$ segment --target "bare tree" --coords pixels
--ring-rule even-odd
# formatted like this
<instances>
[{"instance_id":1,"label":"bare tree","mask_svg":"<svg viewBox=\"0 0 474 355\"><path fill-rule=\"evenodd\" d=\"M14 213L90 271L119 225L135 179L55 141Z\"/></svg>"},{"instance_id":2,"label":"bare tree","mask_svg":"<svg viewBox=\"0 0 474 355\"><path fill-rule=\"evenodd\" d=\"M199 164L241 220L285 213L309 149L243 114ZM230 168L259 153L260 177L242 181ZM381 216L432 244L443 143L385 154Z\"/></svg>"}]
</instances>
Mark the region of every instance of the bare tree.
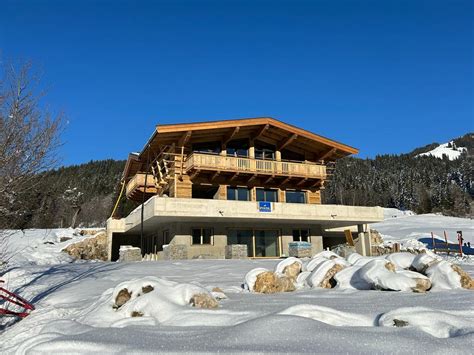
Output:
<instances>
[{"instance_id":1,"label":"bare tree","mask_svg":"<svg viewBox=\"0 0 474 355\"><path fill-rule=\"evenodd\" d=\"M39 182L39 174L55 166L57 162L57 149L60 143L59 139L63 119L62 114L53 115L47 111L41 103L44 93L40 91L40 79L33 71L30 62L19 66L12 64L0 64L0 249L5 250L5 244L8 236L7 229L19 228L28 210L28 202Z\"/></svg>"}]
</instances>

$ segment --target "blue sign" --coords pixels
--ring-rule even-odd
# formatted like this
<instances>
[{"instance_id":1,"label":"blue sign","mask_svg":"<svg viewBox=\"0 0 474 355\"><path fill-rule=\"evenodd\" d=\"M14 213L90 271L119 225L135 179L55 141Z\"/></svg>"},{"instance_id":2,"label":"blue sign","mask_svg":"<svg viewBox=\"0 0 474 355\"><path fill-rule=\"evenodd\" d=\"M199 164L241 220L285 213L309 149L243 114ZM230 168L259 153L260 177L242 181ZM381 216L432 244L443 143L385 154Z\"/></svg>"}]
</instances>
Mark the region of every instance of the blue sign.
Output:
<instances>
[{"instance_id":1,"label":"blue sign","mask_svg":"<svg viewBox=\"0 0 474 355\"><path fill-rule=\"evenodd\" d=\"M271 202L266 202L260 201L259 200L258 205L259 212L272 212L271 207Z\"/></svg>"}]
</instances>

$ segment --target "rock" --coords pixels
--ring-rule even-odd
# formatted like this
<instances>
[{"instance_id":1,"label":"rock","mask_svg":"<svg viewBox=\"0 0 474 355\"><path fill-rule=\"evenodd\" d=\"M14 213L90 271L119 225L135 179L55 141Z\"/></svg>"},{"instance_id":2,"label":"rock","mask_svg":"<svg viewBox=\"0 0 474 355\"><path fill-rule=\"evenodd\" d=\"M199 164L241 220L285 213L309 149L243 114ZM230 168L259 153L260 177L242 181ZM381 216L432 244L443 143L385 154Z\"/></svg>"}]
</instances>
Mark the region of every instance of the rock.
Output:
<instances>
[{"instance_id":1,"label":"rock","mask_svg":"<svg viewBox=\"0 0 474 355\"><path fill-rule=\"evenodd\" d=\"M115 302L115 307L118 308L120 307L130 300L131 296L131 292L129 292L127 288L123 288L125 289L120 290L116 297Z\"/></svg>"},{"instance_id":2,"label":"rock","mask_svg":"<svg viewBox=\"0 0 474 355\"><path fill-rule=\"evenodd\" d=\"M218 303L211 295L204 293L198 293L200 294L195 294L190 300L190 304L195 307L207 309L211 309L216 308L218 307Z\"/></svg>"},{"instance_id":3,"label":"rock","mask_svg":"<svg viewBox=\"0 0 474 355\"><path fill-rule=\"evenodd\" d=\"M413 292L420 293L424 293L430 289L431 287L431 281L427 278L417 278L415 279L416 283L416 285L413 289L412 287Z\"/></svg>"},{"instance_id":4,"label":"rock","mask_svg":"<svg viewBox=\"0 0 474 355\"><path fill-rule=\"evenodd\" d=\"M218 287L214 287L211 292L212 295L215 299L220 300L227 299L227 297L222 289Z\"/></svg>"},{"instance_id":5,"label":"rock","mask_svg":"<svg viewBox=\"0 0 474 355\"><path fill-rule=\"evenodd\" d=\"M339 264L335 264L334 266L329 269L324 278L321 282L319 286L323 288L333 288L335 287L337 283L334 279L334 275L338 274L337 273L345 268L343 265Z\"/></svg>"},{"instance_id":6,"label":"rock","mask_svg":"<svg viewBox=\"0 0 474 355\"><path fill-rule=\"evenodd\" d=\"M108 259L107 239L107 235L103 230L92 237L88 238L76 243L71 244L62 250L67 253L71 256L77 259L90 260L98 260L107 261Z\"/></svg>"},{"instance_id":7,"label":"rock","mask_svg":"<svg viewBox=\"0 0 474 355\"><path fill-rule=\"evenodd\" d=\"M121 245L119 251L119 262L129 262L142 261L142 256L141 249L137 247L134 247L130 245Z\"/></svg>"},{"instance_id":8,"label":"rock","mask_svg":"<svg viewBox=\"0 0 474 355\"><path fill-rule=\"evenodd\" d=\"M423 254L418 254L414 259L412 263L411 268L421 273L425 273L426 270L431 266L437 263L439 260L433 256L430 255L426 253L421 253Z\"/></svg>"},{"instance_id":9,"label":"rock","mask_svg":"<svg viewBox=\"0 0 474 355\"><path fill-rule=\"evenodd\" d=\"M389 261L389 262L386 263L385 266L386 269L392 272L395 272L396 271L396 267L394 263L393 265L393 263Z\"/></svg>"},{"instance_id":10,"label":"rock","mask_svg":"<svg viewBox=\"0 0 474 355\"><path fill-rule=\"evenodd\" d=\"M289 278L285 276L279 277L276 273L269 271L265 271L267 272L260 273L257 277L253 290L258 293L268 293L289 292L295 290L295 286L293 281Z\"/></svg>"},{"instance_id":11,"label":"rock","mask_svg":"<svg viewBox=\"0 0 474 355\"><path fill-rule=\"evenodd\" d=\"M144 314L141 312L137 311L133 311L131 314L131 317L142 317Z\"/></svg>"},{"instance_id":12,"label":"rock","mask_svg":"<svg viewBox=\"0 0 474 355\"><path fill-rule=\"evenodd\" d=\"M299 274L301 273L302 265L301 263L295 262L290 265L286 266L283 271L283 274L287 277L295 281Z\"/></svg>"},{"instance_id":13,"label":"rock","mask_svg":"<svg viewBox=\"0 0 474 355\"><path fill-rule=\"evenodd\" d=\"M474 279L471 278L469 274L462 269L457 265L451 265L451 267L455 272L459 274L461 278L460 283L461 281L461 286L466 289L474 289Z\"/></svg>"},{"instance_id":14,"label":"rock","mask_svg":"<svg viewBox=\"0 0 474 355\"><path fill-rule=\"evenodd\" d=\"M65 236L64 236L60 236L62 237L59 237L59 242L64 242L69 240L73 238Z\"/></svg>"},{"instance_id":15,"label":"rock","mask_svg":"<svg viewBox=\"0 0 474 355\"><path fill-rule=\"evenodd\" d=\"M150 285L146 285L148 286L143 286L142 289L143 294L149 293L150 292L154 290L154 287Z\"/></svg>"},{"instance_id":16,"label":"rock","mask_svg":"<svg viewBox=\"0 0 474 355\"><path fill-rule=\"evenodd\" d=\"M371 244L375 246L377 246L383 244L383 239L379 232L376 230L372 229L370 230L371 240Z\"/></svg>"},{"instance_id":17,"label":"rock","mask_svg":"<svg viewBox=\"0 0 474 355\"><path fill-rule=\"evenodd\" d=\"M404 327L409 325L410 324L406 321L397 319L393 319L393 323L395 327Z\"/></svg>"}]
</instances>

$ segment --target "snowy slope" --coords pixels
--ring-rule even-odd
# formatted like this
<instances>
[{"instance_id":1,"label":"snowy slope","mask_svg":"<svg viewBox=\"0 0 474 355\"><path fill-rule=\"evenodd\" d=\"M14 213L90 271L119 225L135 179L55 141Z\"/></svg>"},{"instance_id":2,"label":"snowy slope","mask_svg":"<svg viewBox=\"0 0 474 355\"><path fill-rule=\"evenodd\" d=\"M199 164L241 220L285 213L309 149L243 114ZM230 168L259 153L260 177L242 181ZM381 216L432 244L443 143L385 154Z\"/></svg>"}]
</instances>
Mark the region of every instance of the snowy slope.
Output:
<instances>
[{"instance_id":1,"label":"snowy slope","mask_svg":"<svg viewBox=\"0 0 474 355\"><path fill-rule=\"evenodd\" d=\"M395 209L384 209L385 220L371 225L371 227L377 230L383 235L383 239L387 241L402 241L411 239L415 239L431 237L431 232L444 241L444 231L446 231L448 236L448 241L455 243L457 242L456 236L456 232L462 230L465 242L471 242L474 246L474 223L473 219L463 218L449 217L436 214L430 214L416 215L409 211L399 211Z\"/></svg>"},{"instance_id":2,"label":"snowy slope","mask_svg":"<svg viewBox=\"0 0 474 355\"><path fill-rule=\"evenodd\" d=\"M458 147L452 148L454 147L454 143L452 140L451 142L442 144L430 151L425 153L418 154L417 157L422 156L434 156L434 157L442 159L445 154L447 156L449 160L454 160L458 159L461 155L461 154L467 150L465 147ZM448 145L452 145L449 148Z\"/></svg>"},{"instance_id":3,"label":"snowy slope","mask_svg":"<svg viewBox=\"0 0 474 355\"><path fill-rule=\"evenodd\" d=\"M346 289L304 289L288 293L265 295L246 292L241 288L245 275L251 270L257 268L274 269L280 260L186 260L127 263L93 262L88 261L72 262L67 255L64 260L59 251L66 242L57 242L61 236L70 236L77 240L73 230L57 230L51 231L34 230L16 235L9 246L17 251L14 262L2 277L6 282L6 287L17 292L35 304L36 310L25 319L2 330L0 320L0 354L45 353L121 353L234 352L257 353L404 353L469 354L474 338L474 313L472 303L472 291L461 289L433 291L423 294L407 292L365 291ZM472 220L430 215L414 215L410 212L386 210L387 220L372 226L392 240L416 238L432 231L440 233L446 228L450 234L460 228L472 242ZM149 280L165 295L147 306L155 312L153 316L125 318L110 308L110 300L119 284L134 285L142 278ZM228 298L221 301L218 309L208 310L189 307L179 301L191 289L220 287ZM409 319L411 326L399 328L393 326L393 319ZM462 265L470 274L474 274L474 265ZM142 302L148 302L154 299L142 297Z\"/></svg>"}]
</instances>

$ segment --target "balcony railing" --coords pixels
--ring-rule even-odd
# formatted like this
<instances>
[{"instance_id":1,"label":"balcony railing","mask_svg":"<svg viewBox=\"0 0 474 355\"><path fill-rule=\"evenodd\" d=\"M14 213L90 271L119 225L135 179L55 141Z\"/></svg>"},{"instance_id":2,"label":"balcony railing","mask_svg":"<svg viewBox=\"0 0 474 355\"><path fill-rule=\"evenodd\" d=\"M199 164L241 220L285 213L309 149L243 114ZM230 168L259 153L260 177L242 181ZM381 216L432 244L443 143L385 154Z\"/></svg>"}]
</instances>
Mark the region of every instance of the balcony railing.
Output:
<instances>
[{"instance_id":1,"label":"balcony railing","mask_svg":"<svg viewBox=\"0 0 474 355\"><path fill-rule=\"evenodd\" d=\"M131 198L133 195L137 195L137 193L142 193L146 192L148 194L156 194L157 190L154 182L153 175L148 174L146 183L147 187L145 192L145 173L138 173L130 179L126 186L126 195Z\"/></svg>"},{"instance_id":2,"label":"balcony railing","mask_svg":"<svg viewBox=\"0 0 474 355\"><path fill-rule=\"evenodd\" d=\"M225 171L267 175L277 175L307 178L326 179L326 166L318 164L307 162L279 161L271 160L264 160L245 157L225 156L201 153L193 153L187 157L185 164L186 171L195 170Z\"/></svg>"}]
</instances>

